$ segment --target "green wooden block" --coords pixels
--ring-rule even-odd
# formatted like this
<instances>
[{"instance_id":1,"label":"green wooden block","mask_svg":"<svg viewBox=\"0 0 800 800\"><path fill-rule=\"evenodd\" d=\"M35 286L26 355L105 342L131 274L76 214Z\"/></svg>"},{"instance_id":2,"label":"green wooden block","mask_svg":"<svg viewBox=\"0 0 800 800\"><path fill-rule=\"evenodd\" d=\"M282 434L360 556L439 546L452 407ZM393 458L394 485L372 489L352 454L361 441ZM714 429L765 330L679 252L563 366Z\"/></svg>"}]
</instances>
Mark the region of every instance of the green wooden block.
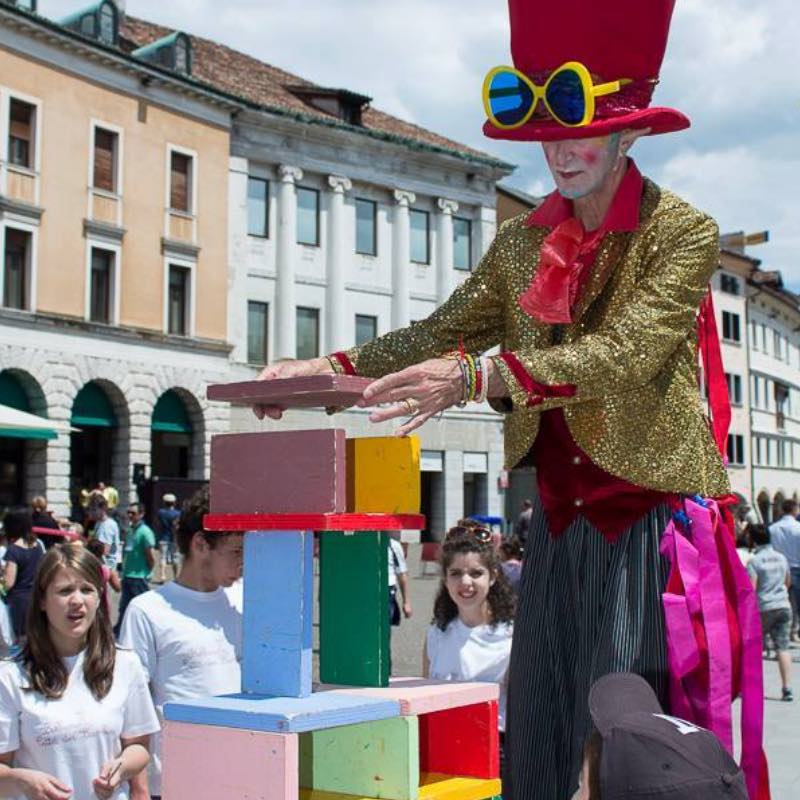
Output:
<instances>
[{"instance_id":1,"label":"green wooden block","mask_svg":"<svg viewBox=\"0 0 800 800\"><path fill-rule=\"evenodd\" d=\"M395 718L328 729L300 735L300 786L304 788L353 796L394 800L418 800L420 782L418 717Z\"/></svg>"},{"instance_id":2,"label":"green wooden block","mask_svg":"<svg viewBox=\"0 0 800 800\"><path fill-rule=\"evenodd\" d=\"M388 613L388 558L389 536L387 532L326 532L320 535L320 679L324 683L352 686L387 687L389 682L390 660L390 627Z\"/></svg>"}]
</instances>

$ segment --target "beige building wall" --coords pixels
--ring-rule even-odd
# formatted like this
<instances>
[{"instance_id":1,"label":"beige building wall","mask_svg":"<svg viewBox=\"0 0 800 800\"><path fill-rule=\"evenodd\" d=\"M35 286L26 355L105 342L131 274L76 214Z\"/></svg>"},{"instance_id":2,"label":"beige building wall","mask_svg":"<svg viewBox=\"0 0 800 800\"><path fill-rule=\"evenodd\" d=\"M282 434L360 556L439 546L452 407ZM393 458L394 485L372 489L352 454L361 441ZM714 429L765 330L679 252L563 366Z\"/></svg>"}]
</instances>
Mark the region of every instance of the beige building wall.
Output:
<instances>
[{"instance_id":1,"label":"beige building wall","mask_svg":"<svg viewBox=\"0 0 800 800\"><path fill-rule=\"evenodd\" d=\"M38 241L36 311L85 318L89 258L83 224L89 213L90 161L92 157L92 121L121 131L120 185L122 211L121 226L126 231L121 248L118 324L159 331L165 328L165 258L162 252L162 238L168 235L166 209L168 194L168 145L196 153L196 232L194 244L199 247L193 278L195 285L194 335L223 341L226 337L227 203L229 132L157 106L141 107L138 100L0 49L0 83L6 90L33 98L41 102L39 119L41 155L40 202L43 212Z\"/></svg>"}]
</instances>

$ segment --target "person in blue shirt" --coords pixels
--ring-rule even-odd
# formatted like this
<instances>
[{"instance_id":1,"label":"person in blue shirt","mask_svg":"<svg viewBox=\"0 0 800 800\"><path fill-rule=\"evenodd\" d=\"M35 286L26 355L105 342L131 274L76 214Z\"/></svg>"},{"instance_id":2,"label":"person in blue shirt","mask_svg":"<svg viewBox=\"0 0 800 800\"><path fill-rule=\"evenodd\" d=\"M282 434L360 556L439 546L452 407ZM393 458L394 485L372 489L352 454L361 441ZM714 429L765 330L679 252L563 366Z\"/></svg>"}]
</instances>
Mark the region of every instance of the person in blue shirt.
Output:
<instances>
[{"instance_id":1,"label":"person in blue shirt","mask_svg":"<svg viewBox=\"0 0 800 800\"><path fill-rule=\"evenodd\" d=\"M175 547L174 528L176 520L180 517L180 512L176 507L176 496L171 493L167 493L162 496L162 507L157 511L160 560L159 578L162 583L166 580L166 563L172 564L174 569L175 557Z\"/></svg>"}]
</instances>

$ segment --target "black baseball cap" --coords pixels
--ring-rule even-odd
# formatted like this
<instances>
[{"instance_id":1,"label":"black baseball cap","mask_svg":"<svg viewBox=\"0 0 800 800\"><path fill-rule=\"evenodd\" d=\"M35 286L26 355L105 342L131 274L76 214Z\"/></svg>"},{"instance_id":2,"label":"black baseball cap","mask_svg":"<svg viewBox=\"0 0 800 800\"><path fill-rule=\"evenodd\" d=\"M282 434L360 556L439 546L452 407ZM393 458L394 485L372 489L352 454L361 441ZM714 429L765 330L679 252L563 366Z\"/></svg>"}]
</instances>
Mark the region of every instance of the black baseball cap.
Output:
<instances>
[{"instance_id":1,"label":"black baseball cap","mask_svg":"<svg viewBox=\"0 0 800 800\"><path fill-rule=\"evenodd\" d=\"M603 742L600 766L601 800L744 800L749 800L743 773L713 733L690 723L665 714L651 686L640 676L628 673L613 673L600 678L591 689L589 700L590 713Z\"/></svg>"}]
</instances>

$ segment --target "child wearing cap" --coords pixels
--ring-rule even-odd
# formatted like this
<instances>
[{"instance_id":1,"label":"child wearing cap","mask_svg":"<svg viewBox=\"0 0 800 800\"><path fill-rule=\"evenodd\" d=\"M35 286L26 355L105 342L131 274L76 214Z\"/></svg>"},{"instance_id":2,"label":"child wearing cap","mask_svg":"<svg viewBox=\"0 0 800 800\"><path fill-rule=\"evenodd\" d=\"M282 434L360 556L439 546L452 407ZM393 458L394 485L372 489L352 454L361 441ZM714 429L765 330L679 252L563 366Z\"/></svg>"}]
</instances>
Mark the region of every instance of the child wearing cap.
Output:
<instances>
[{"instance_id":1,"label":"child wearing cap","mask_svg":"<svg viewBox=\"0 0 800 800\"><path fill-rule=\"evenodd\" d=\"M748 796L742 772L714 734L685 721L666 715L650 685L638 675L627 673L612 673L599 679L590 690L589 709L595 728L585 749L579 788L571 800L598 800L624 797L628 800L698 800L747 800Z\"/></svg>"}]
</instances>

